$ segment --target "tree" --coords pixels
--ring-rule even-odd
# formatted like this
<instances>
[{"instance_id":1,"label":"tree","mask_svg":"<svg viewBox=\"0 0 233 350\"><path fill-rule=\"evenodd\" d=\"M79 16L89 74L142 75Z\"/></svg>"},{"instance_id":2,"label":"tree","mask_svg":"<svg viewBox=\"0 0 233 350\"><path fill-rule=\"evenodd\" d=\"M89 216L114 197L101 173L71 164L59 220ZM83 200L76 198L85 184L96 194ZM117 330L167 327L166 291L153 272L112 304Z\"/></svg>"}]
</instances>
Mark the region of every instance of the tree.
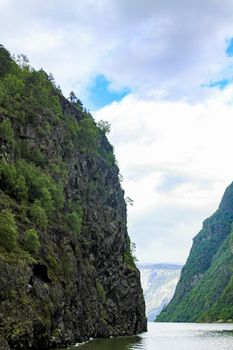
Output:
<instances>
[{"instance_id":1,"label":"tree","mask_svg":"<svg viewBox=\"0 0 233 350\"><path fill-rule=\"evenodd\" d=\"M72 212L67 214L66 217L67 224L69 227L75 234L79 235L81 229L82 221L82 213L80 213L76 211L72 211Z\"/></svg>"},{"instance_id":2,"label":"tree","mask_svg":"<svg viewBox=\"0 0 233 350\"><path fill-rule=\"evenodd\" d=\"M97 125L102 132L106 134L109 134L111 130L111 126L109 122L102 120L100 120L97 124Z\"/></svg>"},{"instance_id":3,"label":"tree","mask_svg":"<svg viewBox=\"0 0 233 350\"><path fill-rule=\"evenodd\" d=\"M52 84L55 88L56 86L56 84L55 79L52 73L49 73L48 78L48 79Z\"/></svg>"},{"instance_id":4,"label":"tree","mask_svg":"<svg viewBox=\"0 0 233 350\"><path fill-rule=\"evenodd\" d=\"M71 91L69 95L69 100L71 103L72 104L81 112L83 112L83 104L80 99L79 100L73 91Z\"/></svg>"},{"instance_id":5,"label":"tree","mask_svg":"<svg viewBox=\"0 0 233 350\"><path fill-rule=\"evenodd\" d=\"M14 145L14 132L11 123L9 119L6 119L0 122L0 138L7 141L10 145Z\"/></svg>"},{"instance_id":6,"label":"tree","mask_svg":"<svg viewBox=\"0 0 233 350\"><path fill-rule=\"evenodd\" d=\"M87 111L83 109L83 104L80 99L77 99L76 104L75 105L78 110L82 112L84 111L87 115Z\"/></svg>"},{"instance_id":7,"label":"tree","mask_svg":"<svg viewBox=\"0 0 233 350\"><path fill-rule=\"evenodd\" d=\"M22 54L18 54L17 57L16 61L20 67L23 67L21 68L25 67L29 68L30 67L29 64L30 62L27 56L26 55L21 53Z\"/></svg>"},{"instance_id":8,"label":"tree","mask_svg":"<svg viewBox=\"0 0 233 350\"><path fill-rule=\"evenodd\" d=\"M3 77L10 69L12 60L10 55L9 51L5 49L1 44L0 47L0 77Z\"/></svg>"},{"instance_id":9,"label":"tree","mask_svg":"<svg viewBox=\"0 0 233 350\"><path fill-rule=\"evenodd\" d=\"M17 179L17 173L16 169L14 165L6 162L7 161L1 160L0 163L0 174L1 188L9 194L14 195L16 181Z\"/></svg>"},{"instance_id":10,"label":"tree","mask_svg":"<svg viewBox=\"0 0 233 350\"><path fill-rule=\"evenodd\" d=\"M129 197L126 197L125 200L126 204L130 204L128 205L133 206L134 200Z\"/></svg>"},{"instance_id":11,"label":"tree","mask_svg":"<svg viewBox=\"0 0 233 350\"><path fill-rule=\"evenodd\" d=\"M86 117L85 116L78 124L76 130L75 140L74 140L77 147L83 151L96 152L98 145L98 135L99 137L98 130L94 122L90 118Z\"/></svg>"},{"instance_id":12,"label":"tree","mask_svg":"<svg viewBox=\"0 0 233 350\"><path fill-rule=\"evenodd\" d=\"M14 190L13 194L15 195L16 199L21 200L27 200L28 196L28 189L26 184L25 179L22 175L19 175L16 180L15 183Z\"/></svg>"},{"instance_id":13,"label":"tree","mask_svg":"<svg viewBox=\"0 0 233 350\"><path fill-rule=\"evenodd\" d=\"M9 251L13 250L16 247L18 235L18 232L13 213L8 209L4 209L0 214L0 245L2 246Z\"/></svg>"},{"instance_id":14,"label":"tree","mask_svg":"<svg viewBox=\"0 0 233 350\"><path fill-rule=\"evenodd\" d=\"M41 204L39 200L35 200L35 201L31 206L30 211L29 209L29 214L32 220L36 225L42 229L44 229L47 227L48 223L47 215L46 215L45 211L41 206Z\"/></svg>"},{"instance_id":15,"label":"tree","mask_svg":"<svg viewBox=\"0 0 233 350\"><path fill-rule=\"evenodd\" d=\"M69 95L69 100L72 104L76 104L78 99L77 98L74 92L72 90Z\"/></svg>"},{"instance_id":16,"label":"tree","mask_svg":"<svg viewBox=\"0 0 233 350\"><path fill-rule=\"evenodd\" d=\"M28 229L25 233L25 235L24 244L27 251L31 253L37 253L40 247L40 243L38 234L36 230L32 228L33 229Z\"/></svg>"}]
</instances>

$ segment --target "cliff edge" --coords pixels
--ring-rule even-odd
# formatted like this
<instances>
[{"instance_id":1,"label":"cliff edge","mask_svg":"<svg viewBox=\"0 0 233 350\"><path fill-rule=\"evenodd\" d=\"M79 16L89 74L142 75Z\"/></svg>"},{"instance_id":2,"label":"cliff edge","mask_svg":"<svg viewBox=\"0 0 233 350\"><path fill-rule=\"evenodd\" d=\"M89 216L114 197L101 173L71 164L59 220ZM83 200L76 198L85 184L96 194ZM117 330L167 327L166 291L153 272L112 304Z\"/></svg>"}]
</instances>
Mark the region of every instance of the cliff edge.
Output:
<instances>
[{"instance_id":1,"label":"cliff edge","mask_svg":"<svg viewBox=\"0 0 233 350\"><path fill-rule=\"evenodd\" d=\"M83 107L81 101L72 93L69 101L64 98L53 77L42 70L36 71L30 66L26 57L22 55L13 60L8 51L1 45L0 50L0 206L0 337L1 349L43 349L66 346L89 338L130 335L146 330L145 308L139 272L135 265L132 257L126 222L126 206L119 178L119 170L116 163L112 147L105 136L108 126L104 123L97 125L90 114Z\"/></svg>"}]
</instances>

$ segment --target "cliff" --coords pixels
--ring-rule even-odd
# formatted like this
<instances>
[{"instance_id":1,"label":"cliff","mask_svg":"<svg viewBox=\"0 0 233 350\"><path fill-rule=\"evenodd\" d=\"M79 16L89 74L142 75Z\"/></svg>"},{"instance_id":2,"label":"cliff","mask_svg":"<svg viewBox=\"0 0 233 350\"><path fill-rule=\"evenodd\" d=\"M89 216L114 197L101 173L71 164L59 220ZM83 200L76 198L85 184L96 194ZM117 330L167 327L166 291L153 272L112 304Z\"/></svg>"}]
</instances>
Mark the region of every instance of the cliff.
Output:
<instances>
[{"instance_id":1,"label":"cliff","mask_svg":"<svg viewBox=\"0 0 233 350\"><path fill-rule=\"evenodd\" d=\"M209 322L220 321L233 321L233 308L232 304L233 288L232 270L233 268L233 233L232 229L233 213L233 182L226 190L218 209L212 216L204 221L202 229L194 239L190 254L182 270L180 279L176 289L174 297L168 305L157 318L156 321L194 322L199 321Z\"/></svg>"},{"instance_id":2,"label":"cliff","mask_svg":"<svg viewBox=\"0 0 233 350\"><path fill-rule=\"evenodd\" d=\"M1 183L0 200L0 349L46 349L52 347L62 347L94 337L105 337L123 335L131 335L146 330L145 306L140 281L140 274L133 261L127 229L124 194L119 181L119 170L116 163L112 147L105 136L108 126L104 123L97 125L90 114L83 107L81 102L72 93L69 101L63 97L52 76L46 74L43 70L37 71L30 67L25 56L19 56L16 61L12 59L8 51L0 46L0 179Z\"/></svg>"}]
</instances>

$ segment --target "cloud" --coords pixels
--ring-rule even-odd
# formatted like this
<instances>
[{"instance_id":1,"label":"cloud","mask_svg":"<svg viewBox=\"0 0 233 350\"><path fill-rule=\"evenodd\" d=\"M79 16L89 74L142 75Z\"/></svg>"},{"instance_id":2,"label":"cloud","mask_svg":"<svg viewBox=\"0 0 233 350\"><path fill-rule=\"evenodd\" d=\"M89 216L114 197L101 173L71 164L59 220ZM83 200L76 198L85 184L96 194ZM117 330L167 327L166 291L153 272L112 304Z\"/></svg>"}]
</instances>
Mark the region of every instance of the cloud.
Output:
<instances>
[{"instance_id":1,"label":"cloud","mask_svg":"<svg viewBox=\"0 0 233 350\"><path fill-rule=\"evenodd\" d=\"M232 182L233 165L231 161L233 113L232 99L233 93L233 88L229 87L219 92L213 91L211 96L203 103L152 101L143 100L132 94L126 97L122 101L105 107L95 113L94 118L108 120L112 125L110 139L114 145L116 154L124 179L123 186L126 191L126 195L134 200L134 206L128 208L129 231L132 239L138 246L137 253L139 260L158 261L185 262L193 238L200 230L202 221L216 210L225 189Z\"/></svg>"},{"instance_id":2,"label":"cloud","mask_svg":"<svg viewBox=\"0 0 233 350\"><path fill-rule=\"evenodd\" d=\"M171 100L179 98L201 98L205 92L199 85L225 78L232 63L232 58L225 52L231 43L233 14L233 3L227 0L223 0L220 7L217 1L208 0L204 2L199 0L181 1L167 0L147 1L133 0L99 1L87 0L80 2L58 0L42 2L38 0L27 1L5 0L0 5L1 21L0 25L2 41L10 50L16 53L25 53L30 57L32 64L39 68L42 66L47 70L52 72L66 93L73 89L88 102L87 90L90 83L96 75L101 74L108 80L112 82L112 89L121 89L127 87L142 96L165 97Z\"/></svg>"},{"instance_id":3,"label":"cloud","mask_svg":"<svg viewBox=\"0 0 233 350\"><path fill-rule=\"evenodd\" d=\"M175 205L164 204L159 206L158 208L152 208L144 213L144 215L137 216L133 216L130 221L129 228L133 241L136 240L136 256L141 260L145 262L163 262L184 263L188 252L191 247L193 234L196 230L196 234L200 230L203 219L203 208L196 208L194 211L193 208L186 208Z\"/></svg>"},{"instance_id":4,"label":"cloud","mask_svg":"<svg viewBox=\"0 0 233 350\"><path fill-rule=\"evenodd\" d=\"M162 179L161 184L157 187L157 191L164 192L170 192L182 184L184 184L190 180L186 177L174 174L175 173L168 174L170 173L165 173Z\"/></svg>"},{"instance_id":5,"label":"cloud","mask_svg":"<svg viewBox=\"0 0 233 350\"><path fill-rule=\"evenodd\" d=\"M108 120L112 125L110 139L114 146L125 181L126 194L134 199L134 206L129 208L129 233L138 246L138 257L143 260L163 261L185 261L194 234L200 229L200 222L216 209L225 188L231 181L233 172L231 159L232 141L233 90L232 85L233 78L232 45L233 1L222 0L220 5L218 0L119 0L79 1L1 0L0 5L0 27L2 42L13 53L26 53L33 66L51 72L67 96L72 89L88 109L95 104L90 99L96 77L103 76L107 83L105 90L107 106L94 113L96 118ZM114 92L123 92L127 86L129 94L119 102L110 102L114 99Z\"/></svg>"}]
</instances>

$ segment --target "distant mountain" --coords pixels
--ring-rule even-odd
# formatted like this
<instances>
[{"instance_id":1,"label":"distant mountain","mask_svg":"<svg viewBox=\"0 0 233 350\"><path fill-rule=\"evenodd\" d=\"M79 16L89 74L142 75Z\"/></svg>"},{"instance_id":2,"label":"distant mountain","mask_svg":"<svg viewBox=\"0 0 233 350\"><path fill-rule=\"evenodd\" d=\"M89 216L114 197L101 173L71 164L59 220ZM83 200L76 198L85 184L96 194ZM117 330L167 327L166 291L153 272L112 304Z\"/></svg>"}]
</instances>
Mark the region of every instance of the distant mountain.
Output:
<instances>
[{"instance_id":1,"label":"distant mountain","mask_svg":"<svg viewBox=\"0 0 233 350\"><path fill-rule=\"evenodd\" d=\"M214 322L218 321L225 322L233 322L233 225L233 182L226 190L218 209L213 215L204 221L202 229L194 239L190 254L181 274L180 280L177 286L174 296L169 304L162 312L157 319L158 321L187 322Z\"/></svg>"},{"instance_id":2,"label":"distant mountain","mask_svg":"<svg viewBox=\"0 0 233 350\"><path fill-rule=\"evenodd\" d=\"M168 304L172 297L175 291L176 286L179 278L182 265L167 264L163 263L161 264L138 264L141 274L141 280L146 306L146 311L147 317L149 321L154 321L157 315L160 313L164 306Z\"/></svg>"}]
</instances>

